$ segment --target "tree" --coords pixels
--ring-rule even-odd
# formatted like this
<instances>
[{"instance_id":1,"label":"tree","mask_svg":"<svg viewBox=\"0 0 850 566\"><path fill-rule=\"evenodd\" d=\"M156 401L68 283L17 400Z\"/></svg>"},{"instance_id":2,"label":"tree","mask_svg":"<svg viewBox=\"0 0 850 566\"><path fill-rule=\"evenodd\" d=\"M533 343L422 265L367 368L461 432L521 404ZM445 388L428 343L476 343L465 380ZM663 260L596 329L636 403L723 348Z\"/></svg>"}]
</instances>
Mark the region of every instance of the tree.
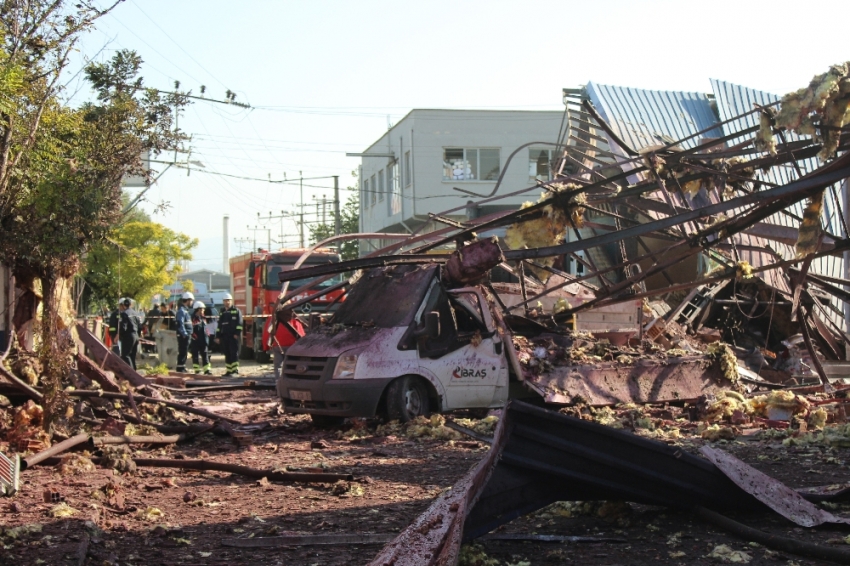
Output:
<instances>
[{"instance_id":1,"label":"tree","mask_svg":"<svg viewBox=\"0 0 850 566\"><path fill-rule=\"evenodd\" d=\"M359 232L359 194L356 181L357 177L356 172L351 172L355 179L354 185L347 188L351 192L340 212L341 220L341 234L351 234ZM333 222L328 224L317 224L309 227L311 241L315 243L333 236L335 231L335 226ZM340 243L340 254L343 260L359 258L359 240L349 240Z\"/></svg>"},{"instance_id":2,"label":"tree","mask_svg":"<svg viewBox=\"0 0 850 566\"><path fill-rule=\"evenodd\" d=\"M22 69L23 86L5 92L10 113L0 112L0 222L5 236L0 241L0 259L11 266L18 282L30 286L40 279L43 301L39 355L44 370L42 382L45 388L45 427L65 411L61 379L70 372L72 343L67 332L69 314L60 308L68 287L68 279L79 270L81 257L91 246L107 238L121 216L121 180L125 175L145 175L140 156L146 151L154 154L179 147L185 138L174 126L175 113L188 102L185 94L166 94L144 88L139 73L141 58L131 51L119 51L109 63L89 65L85 75L95 90L98 100L73 110L58 100L56 82L76 33L85 27L77 18L86 17L89 24L98 13L84 2L71 9L65 2L40 0L21 1L9 0L0 4L5 29L3 65ZM10 6L16 20L9 26ZM32 34L28 29L46 27ZM20 48L29 55L22 58ZM75 16L75 7L83 16Z\"/></svg>"},{"instance_id":3,"label":"tree","mask_svg":"<svg viewBox=\"0 0 850 566\"><path fill-rule=\"evenodd\" d=\"M176 232L158 223L141 221L130 221L111 233L108 239L94 246L86 258L85 280L91 292L90 299L95 302L113 306L120 297L130 297L141 303L146 301L176 280L182 261L191 259L190 250L199 244L197 240Z\"/></svg>"}]
</instances>

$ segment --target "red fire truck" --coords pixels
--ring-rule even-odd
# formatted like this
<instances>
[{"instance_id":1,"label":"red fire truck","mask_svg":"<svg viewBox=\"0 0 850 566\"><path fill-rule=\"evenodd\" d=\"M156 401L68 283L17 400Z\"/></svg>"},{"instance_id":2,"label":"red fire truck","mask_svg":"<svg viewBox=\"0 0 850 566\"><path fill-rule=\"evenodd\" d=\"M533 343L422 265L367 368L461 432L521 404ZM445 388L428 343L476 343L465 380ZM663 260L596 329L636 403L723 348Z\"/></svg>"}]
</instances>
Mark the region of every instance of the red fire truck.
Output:
<instances>
[{"instance_id":1,"label":"red fire truck","mask_svg":"<svg viewBox=\"0 0 850 566\"><path fill-rule=\"evenodd\" d=\"M263 326L274 313L281 289L278 274L282 271L290 270L305 251L304 249L283 249L273 252L262 250L245 254L230 259L234 305L244 313L243 334L240 356L243 360L253 358L259 362L266 363L270 360L262 344ZM303 314L325 311L338 303L343 292L340 288L299 307L298 311ZM320 247L311 254L303 265L305 267L328 263L339 263L340 257L335 250ZM316 293L343 280L342 275L338 275L305 292L304 296L297 296L297 300ZM290 281L289 292L295 291L300 287L310 282L313 278Z\"/></svg>"}]
</instances>

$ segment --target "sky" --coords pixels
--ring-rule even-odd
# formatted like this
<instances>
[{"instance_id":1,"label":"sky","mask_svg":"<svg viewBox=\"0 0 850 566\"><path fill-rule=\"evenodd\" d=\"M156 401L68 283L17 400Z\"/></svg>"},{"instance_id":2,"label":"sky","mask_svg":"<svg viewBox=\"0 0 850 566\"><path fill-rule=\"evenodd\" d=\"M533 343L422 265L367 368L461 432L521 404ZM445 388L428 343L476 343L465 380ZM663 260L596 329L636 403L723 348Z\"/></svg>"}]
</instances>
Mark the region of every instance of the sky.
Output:
<instances>
[{"instance_id":1,"label":"sky","mask_svg":"<svg viewBox=\"0 0 850 566\"><path fill-rule=\"evenodd\" d=\"M850 60L850 44L845 33L850 1L718 0L707 2L648 0L469 1L288 0L126 0L82 38L67 77L66 97L74 105L92 97L78 70L88 61L106 61L121 49L134 49L143 59L145 85L168 91L178 80L182 88L222 102L228 89L248 108L197 100L179 118L179 127L192 137L188 153L160 155L158 161L192 162L191 170L154 163L158 177L141 205L156 221L200 240L188 269L223 269L222 218L230 215L231 256L257 247L297 247L299 231L290 215L297 213L302 184L307 210L315 220L317 200L333 198L331 176L338 175L343 188L357 184L352 174L361 161L344 153L363 151L412 108L563 110L561 90L592 82L641 88L710 92L709 79L716 78L781 95L807 85L812 76L826 71L829 65Z\"/></svg>"}]
</instances>

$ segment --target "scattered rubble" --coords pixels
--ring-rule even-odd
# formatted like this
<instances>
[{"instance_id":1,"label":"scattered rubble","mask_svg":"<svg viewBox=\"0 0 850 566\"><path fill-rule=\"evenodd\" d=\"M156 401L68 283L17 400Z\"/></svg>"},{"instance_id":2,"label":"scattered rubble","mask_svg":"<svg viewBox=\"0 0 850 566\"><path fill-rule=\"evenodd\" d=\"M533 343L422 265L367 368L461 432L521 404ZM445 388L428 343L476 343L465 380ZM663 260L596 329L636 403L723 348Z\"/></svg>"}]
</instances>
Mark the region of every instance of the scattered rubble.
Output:
<instances>
[{"instance_id":1,"label":"scattered rubble","mask_svg":"<svg viewBox=\"0 0 850 566\"><path fill-rule=\"evenodd\" d=\"M395 349L416 349L461 315L469 326L455 339L478 349L487 341L512 371L510 385L549 409L514 401L490 414L418 415L405 422L355 418L329 432L316 428L304 418L280 413L269 379L216 384L148 365L141 374L120 361L84 323L77 326L78 350L61 395L69 404L46 432L40 362L24 349L0 360L0 488L18 499L1 511L16 525L2 528L2 542L17 558L66 531L82 565L88 557L117 564L105 539L123 541L122 560L137 560L138 544L181 549L180 562L221 552L223 561L245 561L240 549L278 548L296 563L307 563L303 546L344 546L363 563L385 542L372 564L530 565L520 541L549 561L562 563L563 549L539 550L544 543L620 543L652 550L646 560L748 562L793 554L819 560L850 561L841 538L804 530L821 523L847 524L846 488L796 489L813 482L836 486L846 475L849 442L846 310L848 281L822 268L850 248L834 186L850 176L846 131L850 113L850 63L837 65L772 106L757 106L722 138L694 136L659 146L631 148L585 99L567 120L581 126L560 159L573 170L544 183L539 201L476 222L456 223L407 253L376 256L282 273L287 281L374 266L393 288L409 291L411 284L390 276L418 272L423 293L442 283L453 296L408 332ZM313 336L344 345L348 331L369 337L380 330L373 313L384 295L363 300L357 320L317 327ZM501 263L519 284L491 283L488 273ZM495 238L477 240L476 232L501 227L506 231L504 252ZM743 511L758 519L758 530L725 515ZM454 345L437 344L422 357L438 359ZM560 269L570 257L582 264L582 276ZM475 296L479 306L464 310L464 293ZM449 244L457 246L452 254L426 253ZM592 551L575 550L585 563L594 563ZM584 327L591 312L607 323ZM202 530L218 520L222 526L211 536ZM481 377L458 368L458 379ZM729 534L706 533L703 522ZM790 179L777 174L780 169L798 172ZM305 395L300 409L317 400Z\"/></svg>"}]
</instances>

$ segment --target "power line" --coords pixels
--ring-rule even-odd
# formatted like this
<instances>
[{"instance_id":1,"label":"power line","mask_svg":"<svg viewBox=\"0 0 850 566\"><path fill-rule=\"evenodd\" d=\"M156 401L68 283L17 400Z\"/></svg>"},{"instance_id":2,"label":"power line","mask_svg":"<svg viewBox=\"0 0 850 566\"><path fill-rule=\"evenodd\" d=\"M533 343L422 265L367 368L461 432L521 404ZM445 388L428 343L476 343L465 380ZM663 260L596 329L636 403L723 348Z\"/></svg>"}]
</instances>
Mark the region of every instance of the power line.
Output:
<instances>
[{"instance_id":1,"label":"power line","mask_svg":"<svg viewBox=\"0 0 850 566\"><path fill-rule=\"evenodd\" d=\"M126 29L133 35L152 50L165 60L170 62L174 67L199 84L203 83L194 77L189 73L174 63L173 58L165 56L149 43L118 19L112 11L109 15L119 24Z\"/></svg>"},{"instance_id":2,"label":"power line","mask_svg":"<svg viewBox=\"0 0 850 566\"><path fill-rule=\"evenodd\" d=\"M130 2L161 31L165 34L168 39L170 40L194 62L212 78L222 86L228 89L228 87L199 62L177 42L152 18L135 2Z\"/></svg>"}]
</instances>

